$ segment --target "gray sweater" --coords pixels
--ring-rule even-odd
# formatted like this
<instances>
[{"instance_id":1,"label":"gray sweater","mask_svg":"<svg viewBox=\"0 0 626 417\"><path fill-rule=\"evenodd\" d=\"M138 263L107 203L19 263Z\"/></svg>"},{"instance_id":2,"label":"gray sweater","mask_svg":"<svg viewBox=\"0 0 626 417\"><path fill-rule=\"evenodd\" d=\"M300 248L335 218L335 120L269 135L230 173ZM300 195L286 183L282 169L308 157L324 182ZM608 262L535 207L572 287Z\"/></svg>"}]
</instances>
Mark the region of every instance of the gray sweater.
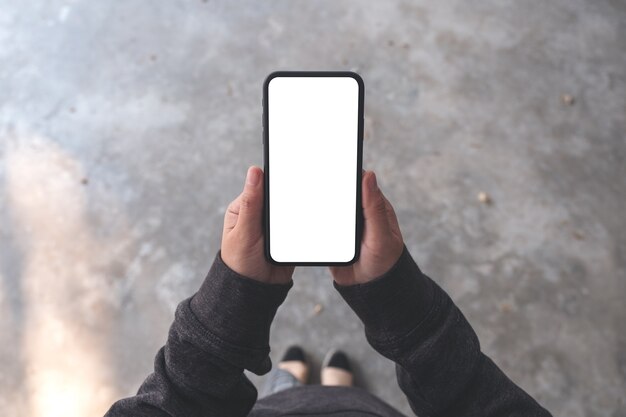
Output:
<instances>
[{"instance_id":1,"label":"gray sweater","mask_svg":"<svg viewBox=\"0 0 626 417\"><path fill-rule=\"evenodd\" d=\"M207 277L197 293L179 304L166 344L157 352L153 373L147 377L135 396L117 401L107 413L106 417L135 416L235 417L242 416L366 416L399 417L401 413L360 388L309 386L297 387L257 400L257 390L244 374L244 368L260 376L270 371L269 329L277 310L293 284L265 284L237 274L223 262L219 250ZM375 350L396 363L397 380L417 416L550 416L549 412L509 379L481 350L476 334L447 294L433 281L421 272L405 246L402 255L390 271L368 283L335 287L363 322L367 339Z\"/></svg>"}]
</instances>

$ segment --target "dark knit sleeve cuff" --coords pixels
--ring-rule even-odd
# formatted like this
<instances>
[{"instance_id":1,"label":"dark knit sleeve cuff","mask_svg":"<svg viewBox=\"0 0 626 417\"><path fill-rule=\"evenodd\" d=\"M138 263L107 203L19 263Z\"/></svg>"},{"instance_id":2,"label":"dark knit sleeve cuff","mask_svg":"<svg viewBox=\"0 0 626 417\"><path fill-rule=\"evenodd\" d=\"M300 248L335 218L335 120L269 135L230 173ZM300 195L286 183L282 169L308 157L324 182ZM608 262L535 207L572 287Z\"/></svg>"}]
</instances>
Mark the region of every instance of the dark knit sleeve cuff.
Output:
<instances>
[{"instance_id":1,"label":"dark knit sleeve cuff","mask_svg":"<svg viewBox=\"0 0 626 417\"><path fill-rule=\"evenodd\" d=\"M400 339L421 323L431 309L433 293L432 281L422 273L404 245L403 252L392 268L384 274L367 283L344 286L334 283L335 288L354 311L364 324L368 339L388 343L393 340Z\"/></svg>"},{"instance_id":2,"label":"dark knit sleeve cuff","mask_svg":"<svg viewBox=\"0 0 626 417\"><path fill-rule=\"evenodd\" d=\"M212 340L217 340L221 351L239 352L239 356L247 356L245 363L254 363L260 361L268 362L270 327L277 310L285 299L289 290L293 285L292 281L285 284L269 284L257 281L239 274L227 266L221 258L221 250L219 250L206 278L198 291L190 300L190 309L197 320L212 336ZM258 369L264 371L270 364L265 364Z\"/></svg>"}]
</instances>

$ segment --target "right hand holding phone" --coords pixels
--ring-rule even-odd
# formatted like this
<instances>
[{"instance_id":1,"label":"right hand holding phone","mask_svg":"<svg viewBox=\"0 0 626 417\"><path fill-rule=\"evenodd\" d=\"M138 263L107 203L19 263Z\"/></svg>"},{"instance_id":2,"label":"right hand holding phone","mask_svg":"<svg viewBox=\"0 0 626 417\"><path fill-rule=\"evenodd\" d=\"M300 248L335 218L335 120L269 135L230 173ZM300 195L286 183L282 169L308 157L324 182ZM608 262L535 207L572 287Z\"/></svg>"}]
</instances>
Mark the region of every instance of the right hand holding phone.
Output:
<instances>
[{"instance_id":1,"label":"right hand holding phone","mask_svg":"<svg viewBox=\"0 0 626 417\"><path fill-rule=\"evenodd\" d=\"M359 259L353 265L338 267L329 267L331 274L338 285L351 285L368 282L384 274L393 267L402 254L404 246L403 240L395 212L393 208L378 186L374 171L366 171L362 176L362 201L364 221L364 226Z\"/></svg>"}]
</instances>

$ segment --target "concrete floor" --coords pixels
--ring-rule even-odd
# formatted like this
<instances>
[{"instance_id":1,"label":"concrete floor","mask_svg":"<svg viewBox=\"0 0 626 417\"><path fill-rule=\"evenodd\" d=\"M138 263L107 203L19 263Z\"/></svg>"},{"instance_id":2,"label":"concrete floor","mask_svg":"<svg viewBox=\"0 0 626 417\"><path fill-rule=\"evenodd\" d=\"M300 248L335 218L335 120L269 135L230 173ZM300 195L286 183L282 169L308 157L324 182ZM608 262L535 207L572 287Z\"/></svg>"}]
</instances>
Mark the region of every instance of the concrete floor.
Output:
<instances>
[{"instance_id":1,"label":"concrete floor","mask_svg":"<svg viewBox=\"0 0 626 417\"><path fill-rule=\"evenodd\" d=\"M104 2L0 0L0 414L8 416L78 416L103 414L115 399L133 394L151 369L155 351L163 344L177 302L197 290L219 247L224 208L239 193L247 166L262 163L260 87L266 74L277 69L354 69L366 82L366 128L364 167L376 170L382 187L396 207L407 246L421 267L448 291L477 330L484 350L516 381L556 415L626 417L626 75L626 3L613 0L388 1L143 1ZM294 288L275 319L272 336L274 360L292 341L304 344L317 364L331 346L351 351L362 384L408 414L410 409L395 382L394 367L365 344L361 324L333 290L325 268L299 268ZM478 192L488 192L493 204L479 203Z\"/></svg>"}]
</instances>

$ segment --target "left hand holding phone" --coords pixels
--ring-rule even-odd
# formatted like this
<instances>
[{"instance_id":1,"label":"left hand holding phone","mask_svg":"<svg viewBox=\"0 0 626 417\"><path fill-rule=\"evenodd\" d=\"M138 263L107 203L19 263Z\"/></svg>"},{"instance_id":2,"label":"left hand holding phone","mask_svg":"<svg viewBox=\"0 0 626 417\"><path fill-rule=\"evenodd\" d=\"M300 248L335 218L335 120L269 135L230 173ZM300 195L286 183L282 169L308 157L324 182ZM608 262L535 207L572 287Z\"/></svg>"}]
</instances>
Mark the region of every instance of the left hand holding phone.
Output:
<instances>
[{"instance_id":1,"label":"left hand holding phone","mask_svg":"<svg viewBox=\"0 0 626 417\"><path fill-rule=\"evenodd\" d=\"M230 203L225 213L221 249L221 258L227 266L239 274L264 283L277 284L287 283L291 280L295 267L291 266L276 266L271 264L266 260L264 252L263 220L264 188L264 178L262 169L256 166L252 166L248 169L244 187L242 193Z\"/></svg>"}]
</instances>

